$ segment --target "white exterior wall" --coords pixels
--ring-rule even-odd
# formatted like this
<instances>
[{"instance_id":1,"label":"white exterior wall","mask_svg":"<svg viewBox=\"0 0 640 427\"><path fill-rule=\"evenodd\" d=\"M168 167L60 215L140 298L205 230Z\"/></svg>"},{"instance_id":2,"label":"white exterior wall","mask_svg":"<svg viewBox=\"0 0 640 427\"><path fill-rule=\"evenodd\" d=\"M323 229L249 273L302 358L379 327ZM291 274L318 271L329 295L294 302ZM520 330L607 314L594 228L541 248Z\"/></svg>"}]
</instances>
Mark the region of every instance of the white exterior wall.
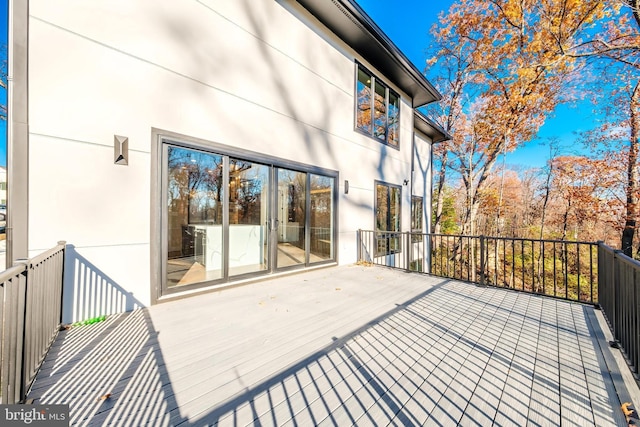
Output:
<instances>
[{"instance_id":1,"label":"white exterior wall","mask_svg":"<svg viewBox=\"0 0 640 427\"><path fill-rule=\"evenodd\" d=\"M34 254L65 240L73 247L67 269L67 309L72 302L75 309L65 314L66 322L150 304L151 166L152 128L339 171L339 264L356 261L356 229L373 229L374 179L401 185L411 174L413 115L411 99L297 5L268 0L32 0L30 4L29 77L30 148L29 249ZM400 151L354 131L355 59L359 60L402 97ZM113 164L113 135L129 137L129 166ZM403 186L403 231L410 228L410 187ZM344 180L349 180L349 194L344 194Z\"/></svg>"},{"instance_id":2,"label":"white exterior wall","mask_svg":"<svg viewBox=\"0 0 640 427\"><path fill-rule=\"evenodd\" d=\"M423 233L429 233L431 229L431 194L432 184L431 180L432 174L432 166L431 162L432 144L430 138L417 131L415 137L414 169L413 176L413 195L423 197L424 203Z\"/></svg>"}]
</instances>

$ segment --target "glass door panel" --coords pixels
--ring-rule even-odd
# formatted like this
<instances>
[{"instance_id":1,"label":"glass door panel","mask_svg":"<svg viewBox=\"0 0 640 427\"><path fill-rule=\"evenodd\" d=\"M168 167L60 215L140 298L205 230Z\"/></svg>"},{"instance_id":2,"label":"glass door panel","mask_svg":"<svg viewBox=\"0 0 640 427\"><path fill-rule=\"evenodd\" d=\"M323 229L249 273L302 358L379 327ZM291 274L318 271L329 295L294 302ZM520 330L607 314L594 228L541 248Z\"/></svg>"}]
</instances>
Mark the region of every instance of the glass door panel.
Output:
<instances>
[{"instance_id":1,"label":"glass door panel","mask_svg":"<svg viewBox=\"0 0 640 427\"><path fill-rule=\"evenodd\" d=\"M334 182L334 178L310 174L310 263L322 261L334 258L334 246L333 242L334 230L333 218Z\"/></svg>"},{"instance_id":2,"label":"glass door panel","mask_svg":"<svg viewBox=\"0 0 640 427\"><path fill-rule=\"evenodd\" d=\"M277 176L278 185L277 196L277 251L276 268L306 264L305 237L306 207L306 173L282 169L278 169Z\"/></svg>"},{"instance_id":3,"label":"glass door panel","mask_svg":"<svg viewBox=\"0 0 640 427\"><path fill-rule=\"evenodd\" d=\"M223 253L222 225L223 221L223 197L222 156L178 147L167 146L167 221L168 225L166 274L168 287L173 288L223 278Z\"/></svg>"},{"instance_id":4,"label":"glass door panel","mask_svg":"<svg viewBox=\"0 0 640 427\"><path fill-rule=\"evenodd\" d=\"M162 223L165 228L162 238L164 283L161 290L168 293L190 289L214 281L221 282L270 273L278 269L286 269L334 260L336 255L335 228L335 177L291 170L251 161L174 145L163 143ZM399 215L399 211L389 212L392 219ZM388 193L384 199L389 203Z\"/></svg>"},{"instance_id":5,"label":"glass door panel","mask_svg":"<svg viewBox=\"0 0 640 427\"><path fill-rule=\"evenodd\" d=\"M270 168L267 166L240 160L230 159L229 164L229 241L228 262L230 276L267 270L269 266L268 261L268 246L269 182Z\"/></svg>"}]
</instances>

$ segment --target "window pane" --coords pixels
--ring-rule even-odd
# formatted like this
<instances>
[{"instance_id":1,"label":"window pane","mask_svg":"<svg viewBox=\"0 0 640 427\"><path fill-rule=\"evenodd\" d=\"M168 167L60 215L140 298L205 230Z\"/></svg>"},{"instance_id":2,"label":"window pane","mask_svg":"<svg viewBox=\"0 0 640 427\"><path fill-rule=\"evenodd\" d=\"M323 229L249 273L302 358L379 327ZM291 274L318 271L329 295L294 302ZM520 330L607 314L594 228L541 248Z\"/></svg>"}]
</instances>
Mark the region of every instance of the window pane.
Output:
<instances>
[{"instance_id":1,"label":"window pane","mask_svg":"<svg viewBox=\"0 0 640 427\"><path fill-rule=\"evenodd\" d=\"M357 128L371 135L371 75L358 68L357 95L357 113L356 124Z\"/></svg>"},{"instance_id":2,"label":"window pane","mask_svg":"<svg viewBox=\"0 0 640 427\"><path fill-rule=\"evenodd\" d=\"M390 224L390 231L399 232L400 230L400 189L395 187L390 187L390 219L389 217ZM391 236L389 244L389 251L392 253L399 252L400 248L400 239L398 235L395 234Z\"/></svg>"},{"instance_id":3,"label":"window pane","mask_svg":"<svg viewBox=\"0 0 640 427\"><path fill-rule=\"evenodd\" d=\"M386 231L388 226L388 187L383 185L378 184L376 187L376 231ZM376 233L376 256L384 255L388 253L388 239L384 233Z\"/></svg>"},{"instance_id":4,"label":"window pane","mask_svg":"<svg viewBox=\"0 0 640 427\"><path fill-rule=\"evenodd\" d=\"M310 262L314 262L333 258L333 199L334 179L329 177L316 175L310 175L310 200L311 204L310 221L310 237L311 251Z\"/></svg>"},{"instance_id":5,"label":"window pane","mask_svg":"<svg viewBox=\"0 0 640 427\"><path fill-rule=\"evenodd\" d=\"M390 211L389 230L391 231L400 232L400 189L395 187L390 187Z\"/></svg>"},{"instance_id":6,"label":"window pane","mask_svg":"<svg viewBox=\"0 0 640 427\"><path fill-rule=\"evenodd\" d=\"M386 140L386 127L387 123L386 106L386 88L382 85L376 81L375 87L375 91L374 106L375 109L374 114L375 123L374 121L374 136L382 140Z\"/></svg>"},{"instance_id":7,"label":"window pane","mask_svg":"<svg viewBox=\"0 0 640 427\"><path fill-rule=\"evenodd\" d=\"M397 95L390 91L389 92L388 119L388 136L387 141L389 144L397 147L399 144L399 110L400 112L399 98Z\"/></svg>"},{"instance_id":8,"label":"window pane","mask_svg":"<svg viewBox=\"0 0 640 427\"><path fill-rule=\"evenodd\" d=\"M268 269L268 245L267 224L269 201L269 167L245 161L230 159L229 190L229 275L235 275L264 270Z\"/></svg>"},{"instance_id":9,"label":"window pane","mask_svg":"<svg viewBox=\"0 0 640 427\"><path fill-rule=\"evenodd\" d=\"M222 156L175 147L168 147L167 208L168 229L167 282L169 288L222 278L222 202L223 198L222 173Z\"/></svg>"},{"instance_id":10,"label":"window pane","mask_svg":"<svg viewBox=\"0 0 640 427\"><path fill-rule=\"evenodd\" d=\"M388 187L383 185L376 185L376 231L388 231Z\"/></svg>"},{"instance_id":11,"label":"window pane","mask_svg":"<svg viewBox=\"0 0 640 427\"><path fill-rule=\"evenodd\" d=\"M283 169L278 169L278 242L277 267L282 267L306 263L305 240L306 198L306 173Z\"/></svg>"},{"instance_id":12,"label":"window pane","mask_svg":"<svg viewBox=\"0 0 640 427\"><path fill-rule=\"evenodd\" d=\"M400 252L400 237L396 233L400 231L400 222L401 216L400 211L401 195L401 191L400 187L386 185L384 184L376 184L376 204L375 208L376 220L376 232L377 249L376 256Z\"/></svg>"}]
</instances>

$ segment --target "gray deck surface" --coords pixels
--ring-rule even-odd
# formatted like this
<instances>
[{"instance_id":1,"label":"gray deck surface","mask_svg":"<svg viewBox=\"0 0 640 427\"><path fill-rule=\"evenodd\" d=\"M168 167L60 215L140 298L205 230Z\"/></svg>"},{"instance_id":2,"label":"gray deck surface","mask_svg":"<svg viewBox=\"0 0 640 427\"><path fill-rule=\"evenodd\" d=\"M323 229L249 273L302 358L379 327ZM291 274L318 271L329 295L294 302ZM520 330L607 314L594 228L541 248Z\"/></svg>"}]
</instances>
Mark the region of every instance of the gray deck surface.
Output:
<instances>
[{"instance_id":1,"label":"gray deck surface","mask_svg":"<svg viewBox=\"0 0 640 427\"><path fill-rule=\"evenodd\" d=\"M484 287L378 267L344 266L312 271L153 306L124 315L110 316L106 321L61 332L29 395L38 403L70 403L72 425L160 426L165 425L277 426L354 425L476 425L609 426L625 424L609 370L615 373L618 366L606 366L608 348L592 307L507 290Z\"/></svg>"}]
</instances>

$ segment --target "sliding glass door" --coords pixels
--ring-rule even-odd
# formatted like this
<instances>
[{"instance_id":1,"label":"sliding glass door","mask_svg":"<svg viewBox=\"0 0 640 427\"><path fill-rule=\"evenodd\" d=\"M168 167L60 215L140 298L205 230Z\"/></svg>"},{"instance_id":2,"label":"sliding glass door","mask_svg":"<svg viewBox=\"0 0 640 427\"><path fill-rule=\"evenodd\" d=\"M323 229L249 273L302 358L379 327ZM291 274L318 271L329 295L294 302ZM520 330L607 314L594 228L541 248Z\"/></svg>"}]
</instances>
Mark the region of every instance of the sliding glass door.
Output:
<instances>
[{"instance_id":1,"label":"sliding glass door","mask_svg":"<svg viewBox=\"0 0 640 427\"><path fill-rule=\"evenodd\" d=\"M229 248L228 255L229 275L234 276L243 274L269 270L269 252L268 231L270 211L269 209L270 167L263 165L236 159L230 159L229 164Z\"/></svg>"},{"instance_id":2,"label":"sliding glass door","mask_svg":"<svg viewBox=\"0 0 640 427\"><path fill-rule=\"evenodd\" d=\"M334 259L334 192L335 178L320 175L310 174L310 207L309 211L310 227L310 251L309 260L311 263L324 261Z\"/></svg>"},{"instance_id":3,"label":"sliding glass door","mask_svg":"<svg viewBox=\"0 0 640 427\"><path fill-rule=\"evenodd\" d=\"M317 172L317 168L297 169L279 167L277 162L263 159L256 161L167 143L163 145L163 224L166 234L162 239L164 247L163 264L163 293L196 288L206 284L216 284L244 277L270 273L276 270L305 267L311 264L335 260L335 177Z\"/></svg>"},{"instance_id":4,"label":"sliding glass door","mask_svg":"<svg viewBox=\"0 0 640 427\"><path fill-rule=\"evenodd\" d=\"M278 191L277 212L278 224L276 261L278 268L289 267L297 265L308 264L334 259L334 194L335 179L332 177L283 169L278 169Z\"/></svg>"},{"instance_id":5,"label":"sliding glass door","mask_svg":"<svg viewBox=\"0 0 640 427\"><path fill-rule=\"evenodd\" d=\"M177 147L168 146L165 153L167 160L167 190L166 194L167 248L166 279L168 287L176 287L223 278L223 200L225 196L225 189L223 183L223 156Z\"/></svg>"},{"instance_id":6,"label":"sliding glass door","mask_svg":"<svg viewBox=\"0 0 640 427\"><path fill-rule=\"evenodd\" d=\"M306 264L306 189L307 173L283 169L278 169L277 178L278 182L277 209L277 251L276 260L277 268L287 267Z\"/></svg>"}]
</instances>

